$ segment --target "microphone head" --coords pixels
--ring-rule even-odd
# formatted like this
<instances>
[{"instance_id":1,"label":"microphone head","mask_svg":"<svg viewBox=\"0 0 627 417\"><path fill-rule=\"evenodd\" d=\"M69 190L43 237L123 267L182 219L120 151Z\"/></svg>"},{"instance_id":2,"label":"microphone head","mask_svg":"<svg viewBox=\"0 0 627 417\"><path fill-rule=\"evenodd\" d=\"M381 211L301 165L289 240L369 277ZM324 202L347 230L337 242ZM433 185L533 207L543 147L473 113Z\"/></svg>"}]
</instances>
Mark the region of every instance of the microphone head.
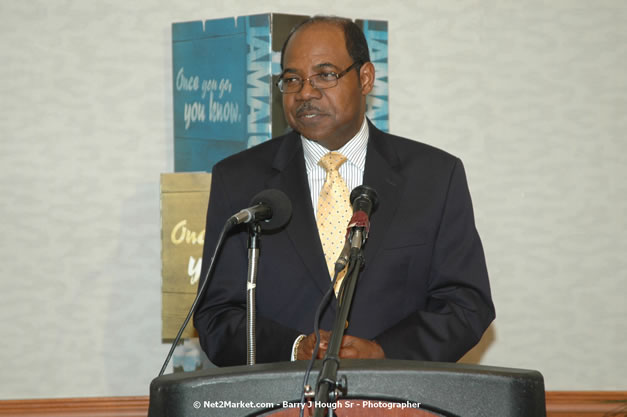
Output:
<instances>
[{"instance_id":1,"label":"microphone head","mask_svg":"<svg viewBox=\"0 0 627 417\"><path fill-rule=\"evenodd\" d=\"M272 213L270 218L259 223L260 226L263 231L273 231L282 227L288 223L291 217L292 211L292 207L291 202L284 192L276 189L269 189L262 191L253 197L250 204L251 206L261 204L267 205L271 209Z\"/></svg>"},{"instance_id":2,"label":"microphone head","mask_svg":"<svg viewBox=\"0 0 627 417\"><path fill-rule=\"evenodd\" d=\"M375 209L378 203L378 196L376 191L371 187L365 185L361 185L355 188L354 188L350 195L350 202L353 207L354 212L361 210L365 212L369 217L372 210Z\"/></svg>"}]
</instances>

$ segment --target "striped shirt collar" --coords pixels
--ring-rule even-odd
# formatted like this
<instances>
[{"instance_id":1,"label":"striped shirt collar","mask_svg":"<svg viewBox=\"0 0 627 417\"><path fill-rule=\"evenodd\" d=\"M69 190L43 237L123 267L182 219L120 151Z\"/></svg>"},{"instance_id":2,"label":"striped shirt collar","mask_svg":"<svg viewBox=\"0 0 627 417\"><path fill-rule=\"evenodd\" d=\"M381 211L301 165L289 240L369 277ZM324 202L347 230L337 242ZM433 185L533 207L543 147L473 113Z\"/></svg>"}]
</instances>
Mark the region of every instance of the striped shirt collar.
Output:
<instances>
[{"instance_id":1,"label":"striped shirt collar","mask_svg":"<svg viewBox=\"0 0 627 417\"><path fill-rule=\"evenodd\" d=\"M350 163L363 171L365 168L365 162L369 131L368 124L365 116L364 120L360 129L355 136L348 141L345 145L336 151L347 157L347 163ZM317 142L308 139L301 135L300 137L302 142L306 167L308 174L312 172L318 166L318 162L329 150Z\"/></svg>"}]
</instances>

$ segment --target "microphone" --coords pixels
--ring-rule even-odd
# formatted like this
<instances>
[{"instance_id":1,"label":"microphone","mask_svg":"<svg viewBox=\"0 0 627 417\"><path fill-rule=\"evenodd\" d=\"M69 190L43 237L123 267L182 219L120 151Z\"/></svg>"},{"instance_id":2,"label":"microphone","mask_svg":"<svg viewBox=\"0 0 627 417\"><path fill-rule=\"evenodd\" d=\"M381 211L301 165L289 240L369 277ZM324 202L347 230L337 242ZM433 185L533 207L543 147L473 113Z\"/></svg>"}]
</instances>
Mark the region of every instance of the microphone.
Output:
<instances>
[{"instance_id":1,"label":"microphone","mask_svg":"<svg viewBox=\"0 0 627 417\"><path fill-rule=\"evenodd\" d=\"M277 230L287 224L291 217L292 211L292 206L290 200L282 191L275 189L268 189L259 193L252 198L249 207L242 210L230 217L227 221L233 226L245 223L253 223L258 222L262 230L267 231Z\"/></svg>"},{"instance_id":2,"label":"microphone","mask_svg":"<svg viewBox=\"0 0 627 417\"><path fill-rule=\"evenodd\" d=\"M353 190L350 195L350 201L353 207L354 213L362 212L368 222L367 228L369 229L369 221L368 219L370 215L372 210L377 207L378 201L378 196L376 191L371 187L364 185L360 185Z\"/></svg>"},{"instance_id":3,"label":"microphone","mask_svg":"<svg viewBox=\"0 0 627 417\"><path fill-rule=\"evenodd\" d=\"M353 215L348 225L345 244L343 249L335 264L335 271L341 271L348 264L351 248L360 249L368 236L370 226L370 222L369 218L372 211L378 205L378 197L376 191L371 187L364 185L360 185L353 190L350 195L350 199L353 209Z\"/></svg>"}]
</instances>

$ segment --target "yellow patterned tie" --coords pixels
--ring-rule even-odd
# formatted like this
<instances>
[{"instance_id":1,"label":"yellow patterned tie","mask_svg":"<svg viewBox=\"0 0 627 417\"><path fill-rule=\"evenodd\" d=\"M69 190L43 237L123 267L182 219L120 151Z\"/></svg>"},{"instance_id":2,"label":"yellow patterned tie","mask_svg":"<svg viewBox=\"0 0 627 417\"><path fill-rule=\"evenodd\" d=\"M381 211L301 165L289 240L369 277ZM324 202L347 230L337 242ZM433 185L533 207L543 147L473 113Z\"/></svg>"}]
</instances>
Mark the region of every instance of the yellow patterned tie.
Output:
<instances>
[{"instance_id":1,"label":"yellow patterned tie","mask_svg":"<svg viewBox=\"0 0 627 417\"><path fill-rule=\"evenodd\" d=\"M348 158L336 152L330 152L323 156L318 164L326 170L326 179L319 196L317 207L317 225L330 276L334 277L335 263L344 246L347 227L352 215L352 210L349 200L349 191L347 185L340 175L338 169ZM341 272L335 287L337 293L343 274Z\"/></svg>"}]
</instances>

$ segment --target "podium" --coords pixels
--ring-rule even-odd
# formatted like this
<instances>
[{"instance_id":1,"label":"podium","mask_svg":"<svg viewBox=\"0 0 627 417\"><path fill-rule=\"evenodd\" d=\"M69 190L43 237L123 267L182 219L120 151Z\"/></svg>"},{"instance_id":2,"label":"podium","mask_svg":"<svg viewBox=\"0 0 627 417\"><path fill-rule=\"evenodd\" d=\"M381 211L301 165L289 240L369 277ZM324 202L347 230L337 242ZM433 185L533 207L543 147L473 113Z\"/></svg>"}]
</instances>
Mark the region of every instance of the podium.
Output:
<instances>
[{"instance_id":1,"label":"podium","mask_svg":"<svg viewBox=\"0 0 627 417\"><path fill-rule=\"evenodd\" d=\"M544 383L542 375L538 371L464 364L390 360L342 360L338 376L347 376L347 395L335 410L337 416L437 416L460 417L546 417ZM164 375L153 380L150 387L149 417L236 416L298 416L302 383L307 363L303 361L218 368L195 372ZM310 385L314 386L321 363L317 363L309 378ZM361 412L354 411L361 406Z\"/></svg>"}]
</instances>

